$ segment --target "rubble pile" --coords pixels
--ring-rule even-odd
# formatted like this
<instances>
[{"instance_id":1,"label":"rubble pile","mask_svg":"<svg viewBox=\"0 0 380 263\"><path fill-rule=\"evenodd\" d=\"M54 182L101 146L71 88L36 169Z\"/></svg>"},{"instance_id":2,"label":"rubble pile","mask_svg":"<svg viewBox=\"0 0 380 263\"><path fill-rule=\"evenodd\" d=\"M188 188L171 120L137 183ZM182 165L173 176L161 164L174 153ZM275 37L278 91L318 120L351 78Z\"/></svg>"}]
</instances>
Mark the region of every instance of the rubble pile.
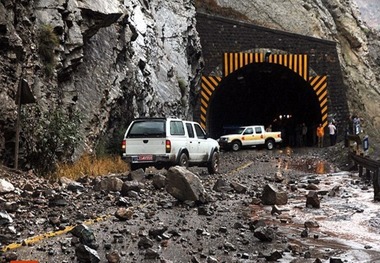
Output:
<instances>
[{"instance_id":1,"label":"rubble pile","mask_svg":"<svg viewBox=\"0 0 380 263\"><path fill-rule=\"evenodd\" d=\"M318 220L327 210L325 200L343 200L351 193L345 188L347 184L357 188L363 183L351 174L340 184L327 183L323 180L334 178L333 174L320 176L314 172L323 156L307 153L291 156L281 152L269 154L265 151L248 150L237 153L222 152L222 173L210 176L201 168L172 167L169 171L150 169L102 176L96 178L85 176L76 181L65 178L52 182L28 172L19 172L4 168L0 170L0 227L1 263L13 260L38 260L42 262L88 262L140 262L147 260L154 262L262 262L282 260L286 262L322 262L329 259L340 263L343 246L327 246L326 240L335 235L327 236ZM299 164L307 160L305 170L291 170L292 164ZM236 169L248 161L253 163L245 169ZM361 213L365 210L352 207L353 213ZM372 245L368 243L366 249L371 250ZM337 218L346 216L343 211ZM350 210L348 203L344 211Z\"/></svg>"}]
</instances>

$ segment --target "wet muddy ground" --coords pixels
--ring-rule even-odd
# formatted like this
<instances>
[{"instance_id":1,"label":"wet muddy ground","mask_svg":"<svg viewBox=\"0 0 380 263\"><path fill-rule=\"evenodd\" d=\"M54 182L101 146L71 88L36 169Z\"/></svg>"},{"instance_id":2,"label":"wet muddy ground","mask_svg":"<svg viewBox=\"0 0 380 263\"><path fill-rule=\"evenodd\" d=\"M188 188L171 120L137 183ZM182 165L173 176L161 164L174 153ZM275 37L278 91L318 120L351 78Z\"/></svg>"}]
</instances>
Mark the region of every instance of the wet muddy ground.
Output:
<instances>
[{"instance_id":1,"label":"wet muddy ground","mask_svg":"<svg viewBox=\"0 0 380 263\"><path fill-rule=\"evenodd\" d=\"M79 209L90 206L98 216L110 215L106 220L89 225L95 236L99 247L97 251L102 262L111 262L106 259L111 252L118 252L121 262L267 262L264 256L278 250L282 255L276 262L329 262L334 259L344 262L380 262L380 203L373 201L373 190L371 184L361 179L355 171L343 171L345 164L340 160L339 164L332 162L331 153L317 149L281 149L270 151L259 149L248 149L237 152L221 152L221 173L210 176L203 168L189 168L200 177L205 188L213 197L214 201L202 206L206 213L200 214L200 206L188 205L177 201L164 190L146 189L135 198L130 200L130 204L134 209L134 215L130 220L120 221L113 216L116 209L111 195L105 194L101 199L95 198L90 192L77 197L75 206ZM40 262L78 262L71 242L73 237L69 232L52 238L46 238L30 246L7 251L14 254L19 259L30 260L34 259ZM286 191L288 196L288 204L278 206L280 212L272 213L272 206L264 206L257 201L265 184L274 183L274 177L279 171L285 179L280 183L276 183L279 189ZM154 259L147 258L147 249L138 248L139 241L150 231L164 226L167 227L168 239L154 240L151 249L159 256ZM263 242L254 237L249 225L256 220L261 220L275 230L276 238L271 242ZM243 194L234 192L216 192L212 190L216 180L222 178L247 186L247 192ZM320 208L306 207L306 196L310 189L319 192ZM45 226L35 225L33 234L42 234L50 229ZM303 235L306 221L313 222L315 226L307 228L307 235ZM21 234L16 239L21 240L26 237ZM61 212L68 216L67 211Z\"/></svg>"}]
</instances>

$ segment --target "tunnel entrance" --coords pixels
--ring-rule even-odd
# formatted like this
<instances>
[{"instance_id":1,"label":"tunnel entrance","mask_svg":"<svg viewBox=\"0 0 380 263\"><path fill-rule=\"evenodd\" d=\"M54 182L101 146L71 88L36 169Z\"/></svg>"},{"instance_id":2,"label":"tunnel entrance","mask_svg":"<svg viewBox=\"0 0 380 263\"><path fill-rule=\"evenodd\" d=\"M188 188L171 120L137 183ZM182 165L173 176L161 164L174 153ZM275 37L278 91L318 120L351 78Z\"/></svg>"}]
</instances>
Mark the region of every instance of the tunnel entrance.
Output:
<instances>
[{"instance_id":1,"label":"tunnel entrance","mask_svg":"<svg viewBox=\"0 0 380 263\"><path fill-rule=\"evenodd\" d=\"M307 141L307 145L314 145L316 126L322 122L321 109L320 103L317 95L310 83L306 81L301 76L290 69L282 65L264 62L262 63L252 63L240 68L229 74L221 80L218 86L212 94L208 103L207 116L207 130L211 137L217 138L224 134L224 129L229 126L252 125L272 125L272 131L281 131L285 145L297 146L301 125L305 123L308 129Z\"/></svg>"}]
</instances>

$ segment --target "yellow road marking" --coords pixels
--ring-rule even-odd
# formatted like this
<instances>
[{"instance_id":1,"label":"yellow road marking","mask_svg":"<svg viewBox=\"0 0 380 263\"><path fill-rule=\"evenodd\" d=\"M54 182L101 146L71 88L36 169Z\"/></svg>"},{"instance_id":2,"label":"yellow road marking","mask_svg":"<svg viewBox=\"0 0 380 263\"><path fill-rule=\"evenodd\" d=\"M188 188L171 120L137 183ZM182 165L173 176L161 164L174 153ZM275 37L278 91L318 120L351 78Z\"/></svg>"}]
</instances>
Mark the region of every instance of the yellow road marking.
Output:
<instances>
[{"instance_id":1,"label":"yellow road marking","mask_svg":"<svg viewBox=\"0 0 380 263\"><path fill-rule=\"evenodd\" d=\"M65 229L56 231L51 231L44 234L39 235L32 237L26 239L21 242L13 243L1 248L0 252L7 252L5 251L16 249L22 246L25 246L33 244L45 239L48 238L54 237L59 235L64 234L70 231L78 225L73 225L75 226L67 226ZM83 224L88 225L94 224L94 223L103 221L109 218L111 216L109 215L104 215L106 216L102 216L95 219L88 220L83 222Z\"/></svg>"},{"instance_id":2,"label":"yellow road marking","mask_svg":"<svg viewBox=\"0 0 380 263\"><path fill-rule=\"evenodd\" d=\"M253 161L252 161L250 162L249 162L241 166L240 166L232 171L231 173L235 173L243 169L244 169L253 164Z\"/></svg>"}]
</instances>

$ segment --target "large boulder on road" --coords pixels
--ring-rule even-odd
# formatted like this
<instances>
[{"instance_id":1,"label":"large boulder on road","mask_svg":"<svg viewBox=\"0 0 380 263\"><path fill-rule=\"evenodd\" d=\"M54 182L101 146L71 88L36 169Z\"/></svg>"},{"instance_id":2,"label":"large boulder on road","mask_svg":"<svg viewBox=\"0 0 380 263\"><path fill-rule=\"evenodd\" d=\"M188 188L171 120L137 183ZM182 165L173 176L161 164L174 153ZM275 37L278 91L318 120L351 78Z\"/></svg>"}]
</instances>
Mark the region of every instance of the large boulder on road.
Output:
<instances>
[{"instance_id":1,"label":"large boulder on road","mask_svg":"<svg viewBox=\"0 0 380 263\"><path fill-rule=\"evenodd\" d=\"M194 201L198 202L205 203L207 194L198 176L188 170L184 167L178 166L174 166L169 169L166 178L166 188L167 192L180 201Z\"/></svg>"},{"instance_id":2,"label":"large boulder on road","mask_svg":"<svg viewBox=\"0 0 380 263\"><path fill-rule=\"evenodd\" d=\"M109 177L101 178L94 186L94 190L99 191L108 191L119 192L123 189L122 188L124 182L120 179L116 177L113 176Z\"/></svg>"},{"instance_id":3,"label":"large boulder on road","mask_svg":"<svg viewBox=\"0 0 380 263\"><path fill-rule=\"evenodd\" d=\"M287 204L288 200L287 193L279 190L275 185L271 184L267 184L264 188L262 195L262 203L265 205L283 205Z\"/></svg>"}]
</instances>

